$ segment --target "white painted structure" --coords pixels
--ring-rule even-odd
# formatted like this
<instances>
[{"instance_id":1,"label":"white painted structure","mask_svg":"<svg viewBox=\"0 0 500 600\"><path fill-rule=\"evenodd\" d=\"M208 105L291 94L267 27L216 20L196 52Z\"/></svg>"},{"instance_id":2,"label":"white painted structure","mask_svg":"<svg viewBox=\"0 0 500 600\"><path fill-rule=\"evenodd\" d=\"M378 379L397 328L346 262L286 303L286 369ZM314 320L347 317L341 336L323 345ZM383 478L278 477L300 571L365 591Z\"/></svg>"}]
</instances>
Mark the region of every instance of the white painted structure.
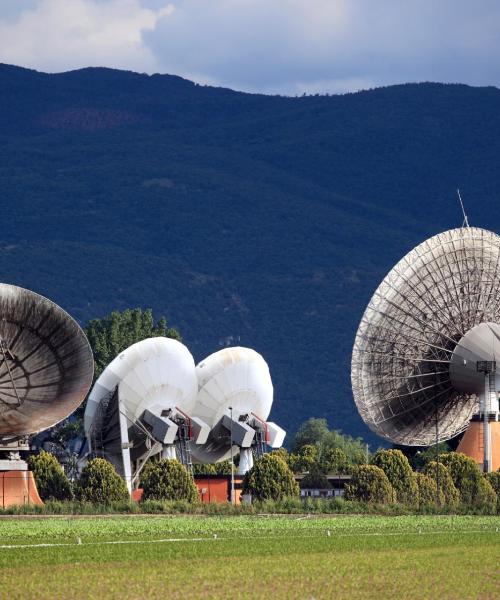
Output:
<instances>
[{"instance_id":1,"label":"white painted structure","mask_svg":"<svg viewBox=\"0 0 500 600\"><path fill-rule=\"evenodd\" d=\"M98 406L104 398L119 385L120 391L120 399L126 418L133 422L137 420L145 410L157 405L167 408L177 406L189 413L194 408L197 392L197 381L194 360L186 346L176 340L164 337L154 337L135 343L117 356L105 369L94 385L88 399L84 419L85 432L89 431Z\"/></svg>"},{"instance_id":2,"label":"white painted structure","mask_svg":"<svg viewBox=\"0 0 500 600\"><path fill-rule=\"evenodd\" d=\"M263 357L252 349L239 347L221 349L199 363L196 368L199 389L193 415L205 421L212 429L207 442L192 449L193 457L200 462L219 462L227 459L241 451L239 473L244 473L252 467L253 463L252 447L256 445L259 434L265 445L275 448L282 446L286 432L276 424L267 421L273 402L273 387L268 366Z\"/></svg>"},{"instance_id":3,"label":"white painted structure","mask_svg":"<svg viewBox=\"0 0 500 600\"><path fill-rule=\"evenodd\" d=\"M209 426L192 416L197 394L197 381L194 360L188 349L178 341L163 337L154 337L134 344L118 355L103 372L92 389L85 412L84 425L91 453L98 453L109 459L125 479L130 489L135 485L142 466L150 456L161 452L164 457L172 458L176 456L176 444L179 440L179 423L186 424L195 443L203 443L208 436Z\"/></svg>"}]
</instances>

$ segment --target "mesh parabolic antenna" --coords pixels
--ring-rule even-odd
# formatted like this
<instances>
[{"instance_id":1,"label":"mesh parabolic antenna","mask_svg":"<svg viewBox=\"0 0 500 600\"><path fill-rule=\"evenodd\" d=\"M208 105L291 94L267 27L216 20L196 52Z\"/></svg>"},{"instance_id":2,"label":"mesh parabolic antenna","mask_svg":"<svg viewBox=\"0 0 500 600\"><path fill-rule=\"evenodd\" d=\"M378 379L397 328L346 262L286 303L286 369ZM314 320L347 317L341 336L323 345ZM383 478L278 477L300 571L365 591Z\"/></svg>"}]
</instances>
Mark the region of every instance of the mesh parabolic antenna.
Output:
<instances>
[{"instance_id":1,"label":"mesh parabolic antenna","mask_svg":"<svg viewBox=\"0 0 500 600\"><path fill-rule=\"evenodd\" d=\"M75 320L56 304L32 291L8 284L0 284L0 439L14 438L36 433L53 426L73 412L83 401L91 384L93 375L93 359L91 350L85 335Z\"/></svg>"},{"instance_id":2,"label":"mesh parabolic antenna","mask_svg":"<svg viewBox=\"0 0 500 600\"><path fill-rule=\"evenodd\" d=\"M471 370L459 343L471 329L482 323L500 323L500 237L490 231L467 227L444 232L425 241L400 260L377 288L366 309L358 329L353 350L351 375L355 402L362 417L371 430L387 440L403 445L428 445L451 438L465 430L472 416L478 410L478 395L460 383L468 378L455 373L450 378L450 367L453 358L454 369Z\"/></svg>"}]
</instances>

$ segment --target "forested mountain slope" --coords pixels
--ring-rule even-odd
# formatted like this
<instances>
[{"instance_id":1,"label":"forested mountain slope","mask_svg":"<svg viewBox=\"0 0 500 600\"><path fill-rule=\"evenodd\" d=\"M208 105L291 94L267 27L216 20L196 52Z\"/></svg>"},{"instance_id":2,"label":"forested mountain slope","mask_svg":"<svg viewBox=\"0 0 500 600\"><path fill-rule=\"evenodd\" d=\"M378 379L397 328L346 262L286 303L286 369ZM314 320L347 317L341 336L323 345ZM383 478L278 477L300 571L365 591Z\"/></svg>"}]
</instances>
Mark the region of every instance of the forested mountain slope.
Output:
<instances>
[{"instance_id":1,"label":"forested mountain slope","mask_svg":"<svg viewBox=\"0 0 500 600\"><path fill-rule=\"evenodd\" d=\"M88 69L52 75L4 65L0 67L0 280L29 287L55 300L83 323L117 308L152 307L157 315L166 314L171 325L178 327L197 360L227 344L254 346L268 360L275 385L274 419L292 432L307 416L327 417L331 425L355 436L368 434L352 402L349 376L352 341L365 305L382 277L402 255L429 235L462 224L455 188L460 187L473 225L499 230L500 91L495 88L472 88L461 85L424 84L395 86L343 96L290 98L253 95L200 86L174 76L150 76L106 69Z\"/></svg>"}]
</instances>

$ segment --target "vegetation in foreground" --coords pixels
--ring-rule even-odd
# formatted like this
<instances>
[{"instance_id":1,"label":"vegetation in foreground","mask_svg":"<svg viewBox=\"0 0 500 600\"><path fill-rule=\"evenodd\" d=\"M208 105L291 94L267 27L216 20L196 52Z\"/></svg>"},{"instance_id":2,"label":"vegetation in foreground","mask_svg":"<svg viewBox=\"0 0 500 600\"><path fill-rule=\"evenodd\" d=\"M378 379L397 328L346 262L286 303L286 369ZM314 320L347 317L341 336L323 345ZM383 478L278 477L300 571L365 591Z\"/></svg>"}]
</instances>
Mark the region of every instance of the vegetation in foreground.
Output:
<instances>
[{"instance_id":1,"label":"vegetation in foreground","mask_svg":"<svg viewBox=\"0 0 500 600\"><path fill-rule=\"evenodd\" d=\"M104 459L96 458L89 461L83 470L80 479L71 486L54 457L43 451L31 462L38 488L47 504L42 507L10 507L6 512L75 513L89 514L110 512L220 514L267 512L287 513L306 512L322 513L417 514L497 514L499 510L498 493L500 472L483 475L474 462L463 454L451 453L442 456L443 463L429 462L424 472L414 472L405 456L398 450L380 450L373 456L372 463L352 468L350 482L345 486L345 498L299 499L299 487L289 466L286 452L280 448L258 459L243 479L243 492L252 496L252 506L235 507L226 503L218 506L200 504L194 480L184 465L172 459L150 460L142 472L141 482L143 497L140 504L131 503L126 486L111 464ZM331 485L322 473L311 471L301 481L301 486L324 487ZM65 496L60 494L62 489L70 492Z\"/></svg>"},{"instance_id":2,"label":"vegetation in foreground","mask_svg":"<svg viewBox=\"0 0 500 600\"><path fill-rule=\"evenodd\" d=\"M80 501L48 501L42 506L33 505L13 506L0 509L0 516L64 516L70 517L81 515L216 515L222 516L245 515L362 515L396 516L413 515L472 515L485 516L491 514L482 508L476 508L466 505L460 504L452 508L446 505L438 506L431 504L418 508L396 503L382 503L347 500L341 497L331 498L309 498L287 497L277 501L272 500L256 501L251 504L243 504L190 502L185 500L146 500L138 503L130 500L105 503L96 503Z\"/></svg>"},{"instance_id":3,"label":"vegetation in foreground","mask_svg":"<svg viewBox=\"0 0 500 600\"><path fill-rule=\"evenodd\" d=\"M3 519L0 531L0 585L5 597L12 598L164 598L166 588L170 597L189 594L191 598L265 597L272 594L273 598L391 598L414 597L417 584L419 598L494 598L500 588L500 575L495 557L500 554L500 517L340 517L334 518L244 517L153 517L131 518L123 517L60 519ZM37 543L65 545L32 546ZM485 552L492 560L484 561Z\"/></svg>"}]
</instances>

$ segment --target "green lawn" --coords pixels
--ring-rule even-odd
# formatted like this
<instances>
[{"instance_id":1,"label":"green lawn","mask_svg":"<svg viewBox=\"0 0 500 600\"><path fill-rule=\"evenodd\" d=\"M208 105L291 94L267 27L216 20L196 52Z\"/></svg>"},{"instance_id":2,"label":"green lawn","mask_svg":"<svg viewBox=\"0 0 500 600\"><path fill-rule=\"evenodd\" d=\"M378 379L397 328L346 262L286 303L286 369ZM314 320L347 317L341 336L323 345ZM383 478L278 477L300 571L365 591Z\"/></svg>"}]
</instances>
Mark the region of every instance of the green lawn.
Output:
<instances>
[{"instance_id":1,"label":"green lawn","mask_svg":"<svg viewBox=\"0 0 500 600\"><path fill-rule=\"evenodd\" d=\"M65 598L162 598L305 598L437 598L441 599L500 598L500 517L394 517L346 516L305 518L294 516L203 517L185 516L104 517L0 519L0 598Z\"/></svg>"}]
</instances>

